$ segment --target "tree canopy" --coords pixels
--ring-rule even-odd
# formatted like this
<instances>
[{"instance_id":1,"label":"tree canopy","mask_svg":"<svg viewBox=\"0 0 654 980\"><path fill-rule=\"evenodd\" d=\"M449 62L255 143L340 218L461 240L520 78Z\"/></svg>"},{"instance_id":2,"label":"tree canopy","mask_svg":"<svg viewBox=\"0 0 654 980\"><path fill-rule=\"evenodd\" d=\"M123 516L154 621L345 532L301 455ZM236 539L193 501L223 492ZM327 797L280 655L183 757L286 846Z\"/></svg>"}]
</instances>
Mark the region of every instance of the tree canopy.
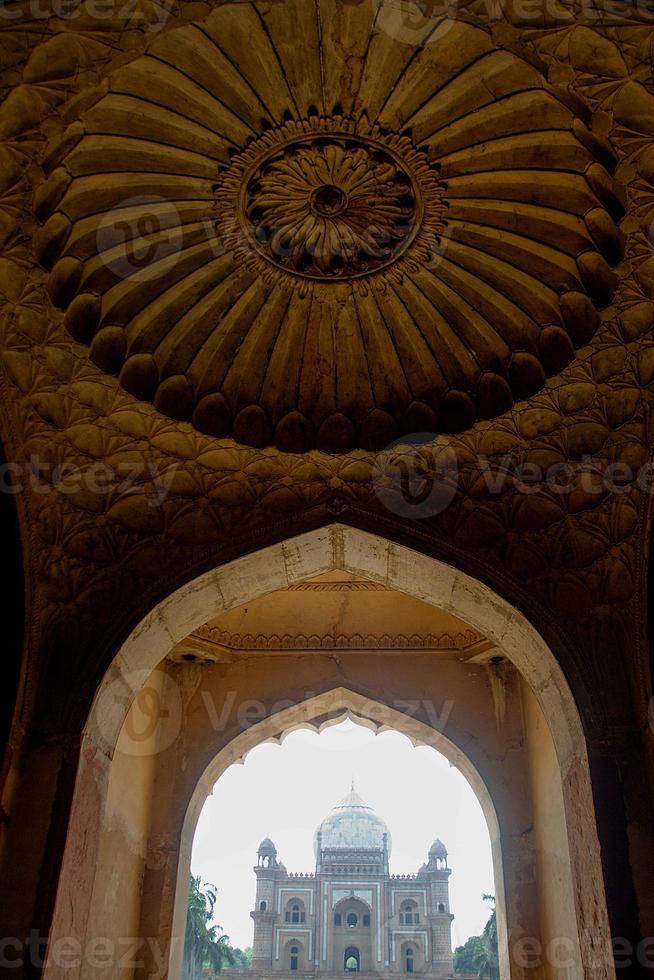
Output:
<instances>
[{"instance_id":1,"label":"tree canopy","mask_svg":"<svg viewBox=\"0 0 654 980\"><path fill-rule=\"evenodd\" d=\"M476 973L480 980L499 980L499 963L495 898L490 895L483 895L483 900L493 907L481 936L471 936L464 945L457 947L454 953L454 969L456 973Z\"/></svg>"},{"instance_id":2,"label":"tree canopy","mask_svg":"<svg viewBox=\"0 0 654 980\"><path fill-rule=\"evenodd\" d=\"M217 896L217 891L214 885L207 883L202 884L200 877L191 876L189 882L188 908L185 937L183 980L200 980L206 967L215 972L220 972L224 966L233 966L243 968L250 968L252 949L240 950L229 945L229 936L223 933L222 928L212 922Z\"/></svg>"}]
</instances>

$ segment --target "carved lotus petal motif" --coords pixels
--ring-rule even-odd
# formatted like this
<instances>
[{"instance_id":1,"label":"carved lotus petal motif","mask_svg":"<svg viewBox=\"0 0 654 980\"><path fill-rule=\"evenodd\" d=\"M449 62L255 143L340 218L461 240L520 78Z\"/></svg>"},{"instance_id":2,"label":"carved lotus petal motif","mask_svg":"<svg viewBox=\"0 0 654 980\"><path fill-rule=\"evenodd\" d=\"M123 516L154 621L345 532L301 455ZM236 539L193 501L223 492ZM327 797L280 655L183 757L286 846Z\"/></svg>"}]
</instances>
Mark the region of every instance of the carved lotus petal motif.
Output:
<instances>
[{"instance_id":1,"label":"carved lotus petal motif","mask_svg":"<svg viewBox=\"0 0 654 980\"><path fill-rule=\"evenodd\" d=\"M417 152L406 137L391 136L368 124L339 116L288 123L247 148L233 163L216 192L220 217L217 226L219 240L246 263L253 264L263 278L274 280L280 271L291 273L291 278L280 280L290 287L298 287L298 277L311 281L353 280L395 265L395 278L406 264L397 260L409 254L413 263L426 260L432 248L437 247L443 228L442 188L424 153ZM257 254L266 262L256 262Z\"/></svg>"},{"instance_id":2,"label":"carved lotus petal motif","mask_svg":"<svg viewBox=\"0 0 654 980\"><path fill-rule=\"evenodd\" d=\"M143 56L110 74L108 91L45 153L48 178L35 198L41 262L50 269L49 292L75 338L89 345L91 358L135 396L211 435L300 453L315 447L331 452L380 448L402 431L459 431L510 409L513 400L530 396L574 358L574 349L590 340L617 284L612 268L622 256L620 191L612 177L613 153L590 129L591 115L579 100L550 86L535 62L494 46L489 32L460 22L417 17L409 39L398 25L396 0L344 5L338 0L287 0L277 4L223 3L204 22L164 33Z\"/></svg>"},{"instance_id":3,"label":"carved lotus petal motif","mask_svg":"<svg viewBox=\"0 0 654 980\"><path fill-rule=\"evenodd\" d=\"M279 143L261 140L258 150L250 148L225 181L218 196L223 216L218 232L228 240L231 225L244 235L246 247L251 247L279 269L314 279L347 279L370 274L396 261L420 235L424 245L419 254L425 258L424 241L436 244L443 227L439 220L443 216L442 190L424 155L416 152L407 138L390 138L368 127L365 135L358 134L352 121L341 118L313 119L299 127L288 124L275 134ZM242 197L242 208L233 206Z\"/></svg>"}]
</instances>

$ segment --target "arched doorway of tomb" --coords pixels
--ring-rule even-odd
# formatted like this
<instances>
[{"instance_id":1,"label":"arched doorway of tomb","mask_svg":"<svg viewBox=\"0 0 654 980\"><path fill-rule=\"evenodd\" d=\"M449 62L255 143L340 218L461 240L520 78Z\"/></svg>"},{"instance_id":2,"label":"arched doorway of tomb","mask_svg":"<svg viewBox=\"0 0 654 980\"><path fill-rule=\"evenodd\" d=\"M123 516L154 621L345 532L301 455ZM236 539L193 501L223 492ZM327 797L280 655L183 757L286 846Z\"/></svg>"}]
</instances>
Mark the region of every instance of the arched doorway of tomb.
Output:
<instances>
[{"instance_id":1,"label":"arched doorway of tomb","mask_svg":"<svg viewBox=\"0 0 654 980\"><path fill-rule=\"evenodd\" d=\"M349 946L345 949L343 958L344 966L344 971L348 973L355 973L360 972L361 966L361 957L359 949L355 946Z\"/></svg>"},{"instance_id":2,"label":"arched doorway of tomb","mask_svg":"<svg viewBox=\"0 0 654 980\"><path fill-rule=\"evenodd\" d=\"M399 960L400 971L408 974L416 972L422 972L425 968L425 951L421 946L420 942L415 939L402 944Z\"/></svg>"},{"instance_id":3,"label":"arched doorway of tomb","mask_svg":"<svg viewBox=\"0 0 654 980\"><path fill-rule=\"evenodd\" d=\"M294 937L286 942L283 953L280 959L283 971L288 971L292 974L299 973L305 973L309 967L309 961L302 938Z\"/></svg>"},{"instance_id":4,"label":"arched doorway of tomb","mask_svg":"<svg viewBox=\"0 0 654 980\"><path fill-rule=\"evenodd\" d=\"M361 968L361 962L368 965L364 968L368 970L373 962L372 951L372 936L376 929L377 923L369 905L357 897L348 897L337 903L334 909L334 928L332 934L333 944L331 962L335 965L347 959L348 955L352 949L356 947L357 970ZM377 909L377 916L381 916L381 910Z\"/></svg>"},{"instance_id":5,"label":"arched doorway of tomb","mask_svg":"<svg viewBox=\"0 0 654 980\"><path fill-rule=\"evenodd\" d=\"M77 935L85 950L97 935L140 938L139 965L125 968L120 977L152 976L157 963L168 962L170 980L178 980L192 837L201 805L221 772L262 740L279 737L299 724L321 724L336 712L352 714L370 725L392 727L443 752L467 776L484 809L493 846L502 980L519 980L536 974L548 980L587 975L603 980L614 976L586 749L580 720L567 684L550 649L529 622L496 593L453 567L370 534L335 524L234 561L184 587L154 609L123 646L96 697L85 735L51 937ZM394 592L394 609L404 596L428 610L445 612L481 635L486 644L479 661L441 658L442 648L396 649L390 636L383 658L362 645L341 658L309 637L315 648L305 656L284 649L285 637L258 657L228 656L217 661L185 646L190 635L231 610L251 610L267 600L281 607L283 594L336 571ZM451 705L446 732L426 709L424 691L439 691ZM264 710L260 720L243 726L238 709L258 698ZM46 977L75 976L49 958Z\"/></svg>"}]
</instances>

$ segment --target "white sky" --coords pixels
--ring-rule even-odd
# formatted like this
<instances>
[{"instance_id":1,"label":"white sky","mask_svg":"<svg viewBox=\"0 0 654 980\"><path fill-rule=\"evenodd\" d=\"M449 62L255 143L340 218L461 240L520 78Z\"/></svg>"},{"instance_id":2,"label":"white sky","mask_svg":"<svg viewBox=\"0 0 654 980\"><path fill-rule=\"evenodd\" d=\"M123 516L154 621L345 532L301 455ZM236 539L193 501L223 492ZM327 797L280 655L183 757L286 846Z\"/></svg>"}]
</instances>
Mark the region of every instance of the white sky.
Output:
<instances>
[{"instance_id":1,"label":"white sky","mask_svg":"<svg viewBox=\"0 0 654 980\"><path fill-rule=\"evenodd\" d=\"M192 853L192 872L219 889L215 919L230 937L231 943L242 948L251 945L253 924L249 913L254 906L255 884L254 866L260 841L270 835L288 872L314 872L313 832L332 806L349 791L352 775L358 792L388 824L393 839L390 873L415 873L426 859L429 846L437 836L446 844L452 874L450 880L451 909L455 917L452 930L453 948L482 930L490 911L481 899L482 893L494 894L490 840L481 807L465 778L431 747L413 747L408 738L392 730L378 735L348 720L319 734L314 731L298 731L287 736L282 745L261 744L249 753L244 764L231 766L217 782L200 815Z\"/></svg>"}]
</instances>

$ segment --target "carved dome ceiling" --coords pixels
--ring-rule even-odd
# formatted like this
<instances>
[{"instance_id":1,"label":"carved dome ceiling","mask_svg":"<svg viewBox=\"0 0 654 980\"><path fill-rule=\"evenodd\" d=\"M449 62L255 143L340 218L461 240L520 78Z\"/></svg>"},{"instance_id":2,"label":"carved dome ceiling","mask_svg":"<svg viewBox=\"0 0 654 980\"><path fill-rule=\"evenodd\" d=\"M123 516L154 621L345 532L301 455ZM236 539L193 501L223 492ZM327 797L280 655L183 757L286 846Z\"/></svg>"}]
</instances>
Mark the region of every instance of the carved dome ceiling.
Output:
<instances>
[{"instance_id":1,"label":"carved dome ceiling","mask_svg":"<svg viewBox=\"0 0 654 980\"><path fill-rule=\"evenodd\" d=\"M205 22L168 32L152 42L147 54L112 72L94 104L73 121L47 154L48 178L36 194L41 261L50 271L49 290L71 333L105 372L117 374L124 389L171 418L190 421L201 432L255 446L274 444L284 451L380 449L402 432L459 432L538 391L592 336L617 284L612 268L622 257L620 194L612 178L612 150L590 131L590 113L578 97L549 85L535 56L495 47L489 32L455 21L426 22L424 37L405 43L393 4L325 4L222 5Z\"/></svg>"}]
</instances>

